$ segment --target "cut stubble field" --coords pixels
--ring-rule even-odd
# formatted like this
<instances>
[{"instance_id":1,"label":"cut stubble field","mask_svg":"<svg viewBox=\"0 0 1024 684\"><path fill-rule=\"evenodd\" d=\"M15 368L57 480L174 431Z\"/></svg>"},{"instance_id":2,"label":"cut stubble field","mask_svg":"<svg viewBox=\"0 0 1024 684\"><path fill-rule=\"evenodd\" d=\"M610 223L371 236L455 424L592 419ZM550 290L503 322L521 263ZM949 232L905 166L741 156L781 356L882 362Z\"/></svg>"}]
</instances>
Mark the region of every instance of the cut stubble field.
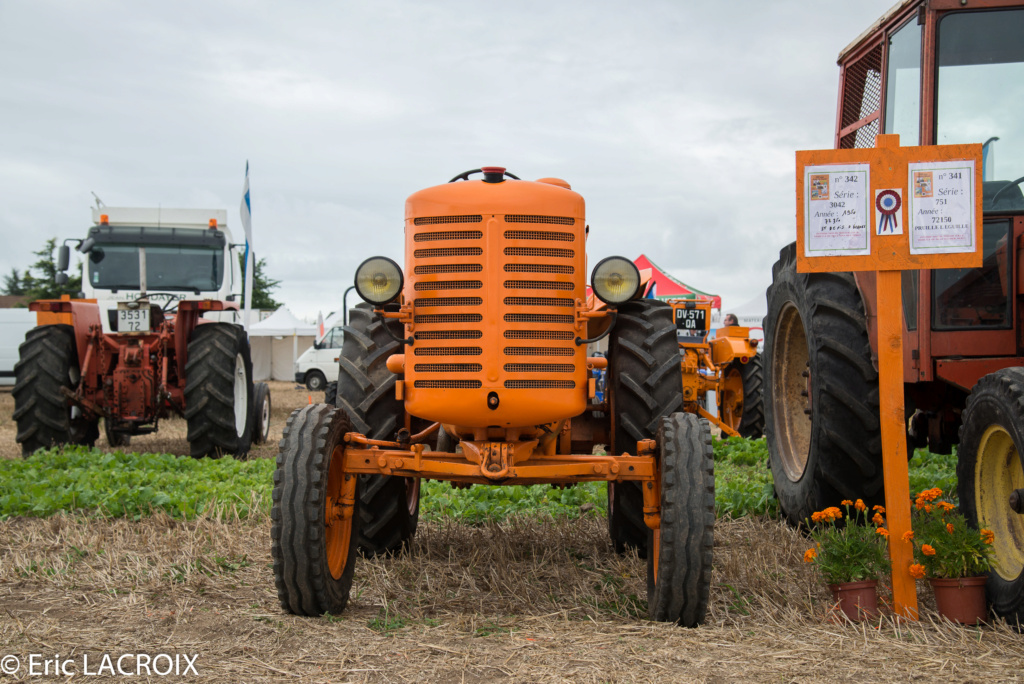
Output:
<instances>
[{"instance_id":1,"label":"cut stubble field","mask_svg":"<svg viewBox=\"0 0 1024 684\"><path fill-rule=\"evenodd\" d=\"M1019 679L1024 660L1021 636L1003 624L965 629L939 621L922 584L922 621L900 624L888 618L858 626L841 622L829 609L829 594L801 559L808 542L777 520L752 517L720 520L716 528L713 586L707 625L694 630L646 621L646 564L642 559L614 555L602 516L551 520L530 516L473 525L449 519L422 523L410 553L394 559L358 560L350 605L342 615L310 620L282 613L273 587L268 518L263 512L241 520L228 515L184 521L159 513L136 521L64 514L45 519L15 517L0 522L0 656L160 653L199 654L195 667L206 681L786 681L1003 681ZM309 392L274 382L271 443L256 450L254 457L273 456L287 413L308 401ZM183 423L169 420L159 434L133 440L132 450L188 454ZM0 443L5 457L17 459L10 393L0 393Z\"/></svg>"}]
</instances>

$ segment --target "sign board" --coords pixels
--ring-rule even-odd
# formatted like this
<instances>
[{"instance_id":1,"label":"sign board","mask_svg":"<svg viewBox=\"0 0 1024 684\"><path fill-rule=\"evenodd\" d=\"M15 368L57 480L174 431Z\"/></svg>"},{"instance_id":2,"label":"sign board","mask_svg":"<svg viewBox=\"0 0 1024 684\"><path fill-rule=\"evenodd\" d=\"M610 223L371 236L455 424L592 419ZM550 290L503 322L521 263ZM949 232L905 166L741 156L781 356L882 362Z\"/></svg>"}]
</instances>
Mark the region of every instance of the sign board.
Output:
<instances>
[{"instance_id":1,"label":"sign board","mask_svg":"<svg viewBox=\"0 0 1024 684\"><path fill-rule=\"evenodd\" d=\"M797 271L802 272L861 271L980 267L982 188L979 175L981 167L981 144L899 147L897 135L879 135L879 147L797 152Z\"/></svg>"},{"instance_id":2,"label":"sign board","mask_svg":"<svg viewBox=\"0 0 1024 684\"><path fill-rule=\"evenodd\" d=\"M877 348L883 469L895 612L917 619L916 583L909 573L914 550L903 534L911 529L904 403L901 286L900 270L980 267L982 263L982 187L977 174L982 167L981 144L900 148L898 135L878 135L875 148L797 152L797 272L876 271Z\"/></svg>"}]
</instances>

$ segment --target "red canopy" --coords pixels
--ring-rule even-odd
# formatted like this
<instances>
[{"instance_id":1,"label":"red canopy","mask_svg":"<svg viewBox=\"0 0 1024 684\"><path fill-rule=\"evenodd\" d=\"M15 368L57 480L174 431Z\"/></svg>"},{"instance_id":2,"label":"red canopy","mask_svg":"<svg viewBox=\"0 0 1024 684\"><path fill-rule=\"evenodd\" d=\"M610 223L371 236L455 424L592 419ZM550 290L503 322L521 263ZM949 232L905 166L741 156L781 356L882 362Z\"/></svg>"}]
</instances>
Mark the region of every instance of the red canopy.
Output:
<instances>
[{"instance_id":1,"label":"red canopy","mask_svg":"<svg viewBox=\"0 0 1024 684\"><path fill-rule=\"evenodd\" d=\"M707 293L692 287L664 272L645 255L641 255L633 261L640 270L652 269L653 297L661 300L674 299L691 299L711 301L713 308L721 309L721 300L720 296Z\"/></svg>"}]
</instances>

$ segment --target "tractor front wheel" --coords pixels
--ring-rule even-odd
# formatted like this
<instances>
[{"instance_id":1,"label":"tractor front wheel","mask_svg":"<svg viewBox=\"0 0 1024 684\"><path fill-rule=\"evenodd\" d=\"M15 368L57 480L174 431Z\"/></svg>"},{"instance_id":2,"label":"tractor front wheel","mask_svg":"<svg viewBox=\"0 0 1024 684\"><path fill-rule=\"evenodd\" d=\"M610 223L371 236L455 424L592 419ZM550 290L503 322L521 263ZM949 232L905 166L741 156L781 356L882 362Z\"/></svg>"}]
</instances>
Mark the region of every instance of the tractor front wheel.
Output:
<instances>
[{"instance_id":1,"label":"tractor front wheel","mask_svg":"<svg viewBox=\"0 0 1024 684\"><path fill-rule=\"evenodd\" d=\"M354 430L345 412L324 404L316 404L296 409L287 420L276 461L271 516L271 547L274 577L280 603L285 611L298 615L315 616L327 613L338 615L346 606L352 586L358 525L358 476L344 472L341 446L345 434Z\"/></svg>"},{"instance_id":2,"label":"tractor front wheel","mask_svg":"<svg viewBox=\"0 0 1024 684\"><path fill-rule=\"evenodd\" d=\"M682 371L672 308L666 303L651 299L628 301L621 306L609 343L609 390L615 429L614 454L635 454L638 440L655 438L662 420L682 407ZM608 483L608 517L609 533L616 551L622 553L634 547L641 558L647 555L648 529L643 520L643 499L639 484L632 481Z\"/></svg>"},{"instance_id":3,"label":"tractor front wheel","mask_svg":"<svg viewBox=\"0 0 1024 684\"><path fill-rule=\"evenodd\" d=\"M266 443L269 437L271 405L271 400L269 386L265 382L261 382L254 385L253 443L258 444L262 444Z\"/></svg>"},{"instance_id":4,"label":"tractor front wheel","mask_svg":"<svg viewBox=\"0 0 1024 684\"><path fill-rule=\"evenodd\" d=\"M1015 367L1004 369L983 377L972 390L963 413L957 469L958 493L961 507L970 523L978 529L988 529L994 531L993 554L993 567L988 576L987 595L994 611L1012 623L1024 624L1024 550L1020 545L1024 537L1024 516L1011 507L1011 496L1020 502L1024 491L1024 467L1021 456L1024 445L1024 368Z\"/></svg>"},{"instance_id":5,"label":"tractor front wheel","mask_svg":"<svg viewBox=\"0 0 1024 684\"><path fill-rule=\"evenodd\" d=\"M207 323L196 327L187 349L185 400L185 416L188 427L187 437L193 457L218 456L225 454L244 456L248 451L252 442L253 401L252 365L248 340L243 327L229 323Z\"/></svg>"},{"instance_id":6,"label":"tractor front wheel","mask_svg":"<svg viewBox=\"0 0 1024 684\"><path fill-rule=\"evenodd\" d=\"M65 444L93 445L99 435L97 419L87 420L79 407L72 406L62 390L76 388L81 380L73 326L67 325L47 325L34 328L27 333L25 341L19 347L19 360L14 368L16 381L12 392L15 402L13 417L17 424L16 441L21 445L23 456L28 456L37 450Z\"/></svg>"},{"instance_id":7,"label":"tractor front wheel","mask_svg":"<svg viewBox=\"0 0 1024 684\"><path fill-rule=\"evenodd\" d=\"M705 619L710 593L714 538L714 468L710 428L707 421L689 413L677 413L662 420L657 439L660 452L661 488L660 528L649 531L649 551L647 561L648 612L652 620L677 623L686 627L696 627Z\"/></svg>"}]
</instances>

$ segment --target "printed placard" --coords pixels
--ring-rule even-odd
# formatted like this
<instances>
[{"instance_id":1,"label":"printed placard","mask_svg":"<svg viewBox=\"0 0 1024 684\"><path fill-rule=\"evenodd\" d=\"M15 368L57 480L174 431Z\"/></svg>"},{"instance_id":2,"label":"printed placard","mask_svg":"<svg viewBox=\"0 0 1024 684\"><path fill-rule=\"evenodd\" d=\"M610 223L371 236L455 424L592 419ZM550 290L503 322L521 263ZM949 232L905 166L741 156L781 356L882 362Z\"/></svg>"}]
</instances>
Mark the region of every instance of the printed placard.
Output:
<instances>
[{"instance_id":1,"label":"printed placard","mask_svg":"<svg viewBox=\"0 0 1024 684\"><path fill-rule=\"evenodd\" d=\"M804 170L805 226L804 252L806 257L870 255L870 233L869 229L870 213L870 165L866 163L857 164L806 166Z\"/></svg>"},{"instance_id":2,"label":"printed placard","mask_svg":"<svg viewBox=\"0 0 1024 684\"><path fill-rule=\"evenodd\" d=\"M910 191L910 254L966 253L975 251L975 160L956 160L943 162L921 162L908 164L908 180Z\"/></svg>"}]
</instances>

